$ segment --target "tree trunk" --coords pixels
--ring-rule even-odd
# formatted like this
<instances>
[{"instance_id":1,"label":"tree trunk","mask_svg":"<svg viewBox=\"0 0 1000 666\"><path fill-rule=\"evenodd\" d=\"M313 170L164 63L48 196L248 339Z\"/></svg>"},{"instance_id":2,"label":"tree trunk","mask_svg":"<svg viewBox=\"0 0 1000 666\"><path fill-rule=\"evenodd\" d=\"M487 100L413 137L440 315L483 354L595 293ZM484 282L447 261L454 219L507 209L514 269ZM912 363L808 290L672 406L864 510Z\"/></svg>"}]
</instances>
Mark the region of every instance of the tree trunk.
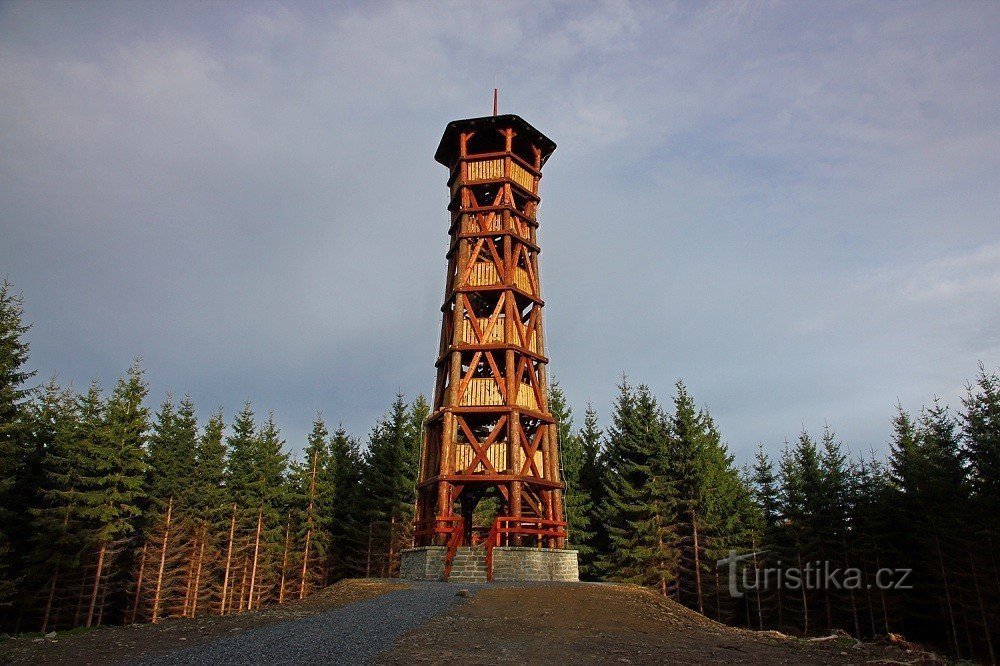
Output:
<instances>
[{"instance_id":1,"label":"tree trunk","mask_svg":"<svg viewBox=\"0 0 1000 666\"><path fill-rule=\"evenodd\" d=\"M372 546L372 536L373 524L371 521L369 525L368 545L367 549L366 570L365 576L366 578L370 577L371 568Z\"/></svg>"},{"instance_id":2,"label":"tree trunk","mask_svg":"<svg viewBox=\"0 0 1000 666\"><path fill-rule=\"evenodd\" d=\"M204 556L204 552L207 539L207 524L203 522L201 532L200 547L197 559L197 566L195 576L193 596L190 612L191 617L196 617L199 598L200 594L201 576Z\"/></svg>"},{"instance_id":3,"label":"tree trunk","mask_svg":"<svg viewBox=\"0 0 1000 666\"><path fill-rule=\"evenodd\" d=\"M239 612L243 612L246 605L246 589L247 575L249 568L248 556L245 555L242 566L242 576L240 586L239 607ZM249 543L247 543L247 547L249 547Z\"/></svg>"},{"instance_id":4,"label":"tree trunk","mask_svg":"<svg viewBox=\"0 0 1000 666\"><path fill-rule=\"evenodd\" d=\"M307 591L307 578L308 572L309 552L311 541L313 522L313 514L315 498L315 486L317 470L318 456L318 451L314 451L311 464L309 495L309 502L306 516L307 528L303 553L303 560L299 593L299 599L305 598Z\"/></svg>"},{"instance_id":5,"label":"tree trunk","mask_svg":"<svg viewBox=\"0 0 1000 666\"><path fill-rule=\"evenodd\" d=\"M154 624L158 622L159 618L159 610L166 556L172 517L172 497L168 502L168 507L161 547L161 554L154 593L151 622Z\"/></svg>"},{"instance_id":6,"label":"tree trunk","mask_svg":"<svg viewBox=\"0 0 1000 666\"><path fill-rule=\"evenodd\" d=\"M704 608L702 586L700 566L700 547L697 523L698 523L697 514L693 509L691 513L693 535L694 557L694 565L697 605L697 609L699 613L704 615Z\"/></svg>"},{"instance_id":7,"label":"tree trunk","mask_svg":"<svg viewBox=\"0 0 1000 666\"><path fill-rule=\"evenodd\" d=\"M752 535L752 552L755 580L755 594L757 607L758 623L759 630L763 630L763 618L760 594L759 573L759 567L757 557L757 548L755 535Z\"/></svg>"},{"instance_id":8,"label":"tree trunk","mask_svg":"<svg viewBox=\"0 0 1000 666\"><path fill-rule=\"evenodd\" d=\"M41 633L45 634L47 631L49 620L55 594L60 568L59 564L57 564L56 569L51 578L50 588L46 603L41 629Z\"/></svg>"},{"instance_id":9,"label":"tree trunk","mask_svg":"<svg viewBox=\"0 0 1000 666\"><path fill-rule=\"evenodd\" d=\"M982 591L978 579L973 555L970 547L969 549L969 557L972 577L981 616L986 643L988 648L989 662L995 664L997 661L991 635L991 630L983 599Z\"/></svg>"},{"instance_id":10,"label":"tree trunk","mask_svg":"<svg viewBox=\"0 0 1000 666\"><path fill-rule=\"evenodd\" d=\"M388 559L384 570L386 576L391 575L393 569L394 549L394 541L396 517L394 513L391 515L388 550ZM470 538L470 547L472 542ZM471 526L471 519L470 521L470 528Z\"/></svg>"},{"instance_id":11,"label":"tree trunk","mask_svg":"<svg viewBox=\"0 0 1000 666\"><path fill-rule=\"evenodd\" d=\"M299 599L303 599L307 593L307 580L311 534L311 528L307 528L303 553L303 560L299 593Z\"/></svg>"},{"instance_id":12,"label":"tree trunk","mask_svg":"<svg viewBox=\"0 0 1000 666\"><path fill-rule=\"evenodd\" d=\"M951 628L954 648L956 657L961 657L957 636L957 630L951 598L950 588L948 582L944 564L943 555L941 550L939 536L935 528L934 536L938 557L947 606L948 617Z\"/></svg>"},{"instance_id":13,"label":"tree trunk","mask_svg":"<svg viewBox=\"0 0 1000 666\"><path fill-rule=\"evenodd\" d=\"M249 597L247 610L253 610L254 604L254 595L256 583L259 554L260 536L262 529L262 517L263 509L262 504L259 512L255 538L252 569L250 580Z\"/></svg>"},{"instance_id":14,"label":"tree trunk","mask_svg":"<svg viewBox=\"0 0 1000 666\"><path fill-rule=\"evenodd\" d=\"M806 582L802 581L800 586L803 609L803 633L808 636L809 630L809 618L808 599L806 591ZM797 560L800 576L803 571L801 553L797 544L796 549Z\"/></svg>"},{"instance_id":15,"label":"tree trunk","mask_svg":"<svg viewBox=\"0 0 1000 666\"><path fill-rule=\"evenodd\" d=\"M92 626L100 584L103 573L103 567L107 547L106 543L102 542L99 550L98 557L92 590L89 603L89 607L85 626L89 628Z\"/></svg>"},{"instance_id":16,"label":"tree trunk","mask_svg":"<svg viewBox=\"0 0 1000 666\"><path fill-rule=\"evenodd\" d=\"M885 630L887 636L890 632L890 629L887 606L885 596L885 590L879 585L879 592ZM876 568L876 572L881 568L877 538L873 536L873 542Z\"/></svg>"},{"instance_id":17,"label":"tree trunk","mask_svg":"<svg viewBox=\"0 0 1000 666\"><path fill-rule=\"evenodd\" d=\"M721 598L720 594L719 573L717 567L714 572L715 584L716 610L716 620L721 623Z\"/></svg>"},{"instance_id":18,"label":"tree trunk","mask_svg":"<svg viewBox=\"0 0 1000 666\"><path fill-rule=\"evenodd\" d=\"M222 592L222 597L220 611L219 615L225 615L227 604L227 594L229 587L232 558L233 552L235 525L237 508L237 504L234 502L227 550L227 554Z\"/></svg>"},{"instance_id":19,"label":"tree trunk","mask_svg":"<svg viewBox=\"0 0 1000 666\"><path fill-rule=\"evenodd\" d=\"M182 617L189 617L192 594L192 588L194 581L194 573L196 566L197 555L200 535L196 529L194 535L194 540L190 549L190 556L187 569L187 579L185 589L185 594L182 611Z\"/></svg>"},{"instance_id":20,"label":"tree trunk","mask_svg":"<svg viewBox=\"0 0 1000 666\"><path fill-rule=\"evenodd\" d=\"M41 631L44 635L47 631L50 615L53 604L58 579L61 567L58 562L55 571L53 575L44 613ZM67 527L72 504L68 504L66 509L62 526L64 533Z\"/></svg>"},{"instance_id":21,"label":"tree trunk","mask_svg":"<svg viewBox=\"0 0 1000 666\"><path fill-rule=\"evenodd\" d=\"M860 622L854 588L849 589L849 593L855 629L855 637L861 640ZM842 536L842 542L846 569L851 569L848 553L848 549L846 540L846 536Z\"/></svg>"},{"instance_id":22,"label":"tree trunk","mask_svg":"<svg viewBox=\"0 0 1000 666\"><path fill-rule=\"evenodd\" d=\"M72 627L75 628L80 626L83 609L84 600L86 592L86 582L85 584L87 566L83 565L81 572L81 578L78 595L78 599Z\"/></svg>"},{"instance_id":23,"label":"tree trunk","mask_svg":"<svg viewBox=\"0 0 1000 666\"><path fill-rule=\"evenodd\" d=\"M106 605L106 601L108 590L110 586L106 583L102 588L100 597L100 602L98 606L98 612L96 625L100 626L103 622L103 618Z\"/></svg>"},{"instance_id":24,"label":"tree trunk","mask_svg":"<svg viewBox=\"0 0 1000 666\"><path fill-rule=\"evenodd\" d=\"M130 624L134 624L136 622L138 606L139 604L142 587L144 580L144 573L148 547L148 542L144 542L140 562L140 569L136 585L136 589L134 597L130 620Z\"/></svg>"},{"instance_id":25,"label":"tree trunk","mask_svg":"<svg viewBox=\"0 0 1000 666\"><path fill-rule=\"evenodd\" d=\"M286 532L283 556L282 559L278 603L283 604L285 595L286 575L287 564L290 545L290 535L291 513L289 513L286 524Z\"/></svg>"}]
</instances>

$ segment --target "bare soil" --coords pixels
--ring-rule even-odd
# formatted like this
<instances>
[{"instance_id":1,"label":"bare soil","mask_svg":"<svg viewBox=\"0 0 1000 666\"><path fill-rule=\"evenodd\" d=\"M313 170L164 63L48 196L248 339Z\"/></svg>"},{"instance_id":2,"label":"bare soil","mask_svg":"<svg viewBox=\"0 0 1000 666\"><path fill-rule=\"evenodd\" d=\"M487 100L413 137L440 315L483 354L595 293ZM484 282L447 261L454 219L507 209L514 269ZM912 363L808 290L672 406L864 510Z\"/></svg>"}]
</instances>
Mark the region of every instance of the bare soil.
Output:
<instances>
[{"instance_id":1,"label":"bare soil","mask_svg":"<svg viewBox=\"0 0 1000 666\"><path fill-rule=\"evenodd\" d=\"M239 657L222 657L213 663L251 663L264 646L254 642L274 640L272 625L281 625L295 646L303 640L319 646L319 654L306 659L310 663L340 663L348 656L347 645L329 647L300 634L310 631L334 634L365 613L323 615L328 611L405 588L406 601L396 595L384 599L385 604L428 606L432 596L444 611L398 638L387 635L376 662L387 666L419 663L511 664L518 663L585 664L918 664L941 663L939 657L897 639L864 644L844 635L802 640L773 632L755 632L724 626L638 586L599 584L493 584L468 586L424 583L409 586L399 581L354 579L343 581L306 599L243 614L167 620L160 623L61 632L51 639L33 635L0 640L0 663L116 664L165 655L190 646L206 646L206 655L224 639L254 631L239 640L249 643ZM369 616L373 613L385 623L392 609L374 610L365 604ZM441 593L458 604L441 604ZM316 630L324 622L333 625ZM352 660L367 662L370 656ZM362 635L360 641L376 640ZM410 613L402 606L396 611Z\"/></svg>"},{"instance_id":2,"label":"bare soil","mask_svg":"<svg viewBox=\"0 0 1000 666\"><path fill-rule=\"evenodd\" d=\"M167 653L180 648L209 643L219 638L232 636L260 627L317 615L334 608L376 597L407 585L400 581L376 579L351 579L342 581L304 599L267 607L258 611L222 616L206 616L190 619L171 619L155 624L108 626L57 633L54 638L44 638L37 634L20 636L0 641L0 663L70 664L116 664Z\"/></svg>"},{"instance_id":3,"label":"bare soil","mask_svg":"<svg viewBox=\"0 0 1000 666\"><path fill-rule=\"evenodd\" d=\"M593 584L562 584L543 586L503 587L488 586L478 590L467 601L400 638L392 652L381 654L380 663L390 665L425 663L497 664L502 663L603 664L694 664L717 663L744 664L909 664L940 663L940 659L911 645L890 642L862 643L846 636L815 640L797 639L773 632L752 632L722 625L637 586Z\"/></svg>"}]
</instances>

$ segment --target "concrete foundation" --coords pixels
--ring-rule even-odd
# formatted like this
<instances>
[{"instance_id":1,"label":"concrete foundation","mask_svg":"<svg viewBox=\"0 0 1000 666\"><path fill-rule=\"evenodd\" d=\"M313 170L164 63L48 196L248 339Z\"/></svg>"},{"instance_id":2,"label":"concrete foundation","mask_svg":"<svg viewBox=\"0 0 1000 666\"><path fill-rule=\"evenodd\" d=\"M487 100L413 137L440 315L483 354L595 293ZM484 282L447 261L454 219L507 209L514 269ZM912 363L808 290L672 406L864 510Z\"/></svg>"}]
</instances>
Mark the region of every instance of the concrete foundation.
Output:
<instances>
[{"instance_id":1,"label":"concrete foundation","mask_svg":"<svg viewBox=\"0 0 1000 666\"><path fill-rule=\"evenodd\" d=\"M532 581L575 582L579 580L578 551L565 549L543 549L524 547L495 547L493 551L493 581ZM404 550L401 554L400 578L416 580L443 580L446 548L442 546L430 546ZM449 580L464 582L486 582L485 547L473 548L464 547L458 549L452 564Z\"/></svg>"}]
</instances>

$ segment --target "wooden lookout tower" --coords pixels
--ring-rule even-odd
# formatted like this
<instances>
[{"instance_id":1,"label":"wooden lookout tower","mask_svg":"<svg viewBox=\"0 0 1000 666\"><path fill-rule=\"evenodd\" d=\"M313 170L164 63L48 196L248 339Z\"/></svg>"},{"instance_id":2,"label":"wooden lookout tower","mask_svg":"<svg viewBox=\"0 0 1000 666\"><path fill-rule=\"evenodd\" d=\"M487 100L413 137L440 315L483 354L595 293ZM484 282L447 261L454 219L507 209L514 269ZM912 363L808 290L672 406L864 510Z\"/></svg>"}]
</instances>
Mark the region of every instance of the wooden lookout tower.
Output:
<instances>
[{"instance_id":1,"label":"wooden lookout tower","mask_svg":"<svg viewBox=\"0 0 1000 666\"><path fill-rule=\"evenodd\" d=\"M517 115L495 115L449 122L434 158L449 169L450 215L448 263L433 409L425 425L420 461L413 549L404 552L403 575L414 578L577 580L577 552L564 549L567 536L560 473L558 430L549 408L537 235L540 173L556 144Z\"/></svg>"}]
</instances>

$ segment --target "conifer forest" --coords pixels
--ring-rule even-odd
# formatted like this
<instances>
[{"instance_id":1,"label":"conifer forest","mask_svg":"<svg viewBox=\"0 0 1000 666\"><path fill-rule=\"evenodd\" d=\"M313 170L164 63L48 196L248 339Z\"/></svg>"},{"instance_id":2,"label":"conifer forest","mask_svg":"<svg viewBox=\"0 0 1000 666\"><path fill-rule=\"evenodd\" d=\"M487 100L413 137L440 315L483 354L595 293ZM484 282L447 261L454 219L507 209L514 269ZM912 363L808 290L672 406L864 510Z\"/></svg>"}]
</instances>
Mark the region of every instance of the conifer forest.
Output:
<instances>
[{"instance_id":1,"label":"conifer forest","mask_svg":"<svg viewBox=\"0 0 1000 666\"><path fill-rule=\"evenodd\" d=\"M679 380L670 396L659 396L623 376L612 413L601 420L591 407L574 414L557 384L551 388L551 409L559 424L571 548L578 549L584 579L639 583L723 623L796 635L827 635L838 630L863 639L896 633L955 657L996 662L1000 642L1000 376L983 365L973 369L961 405L934 402L918 410L885 414L893 433L886 456L839 440L833 426L801 434L791 443L764 442L747 465L737 465L712 417ZM192 399L183 395L151 396L138 359L113 386L70 386L39 378L31 369L22 300L10 283L2 284L0 303L0 632L36 632L234 613L298 599L345 577L396 575L400 551L410 546L421 429L430 407L424 397L397 396L363 440L318 414L306 442L286 442L272 415L249 402L236 414L215 413L199 422ZM857 573L851 586L756 585L730 595L730 569L716 562L738 553L741 585L763 570L817 563ZM875 584L881 572L887 572L898 585Z\"/></svg>"}]
</instances>

